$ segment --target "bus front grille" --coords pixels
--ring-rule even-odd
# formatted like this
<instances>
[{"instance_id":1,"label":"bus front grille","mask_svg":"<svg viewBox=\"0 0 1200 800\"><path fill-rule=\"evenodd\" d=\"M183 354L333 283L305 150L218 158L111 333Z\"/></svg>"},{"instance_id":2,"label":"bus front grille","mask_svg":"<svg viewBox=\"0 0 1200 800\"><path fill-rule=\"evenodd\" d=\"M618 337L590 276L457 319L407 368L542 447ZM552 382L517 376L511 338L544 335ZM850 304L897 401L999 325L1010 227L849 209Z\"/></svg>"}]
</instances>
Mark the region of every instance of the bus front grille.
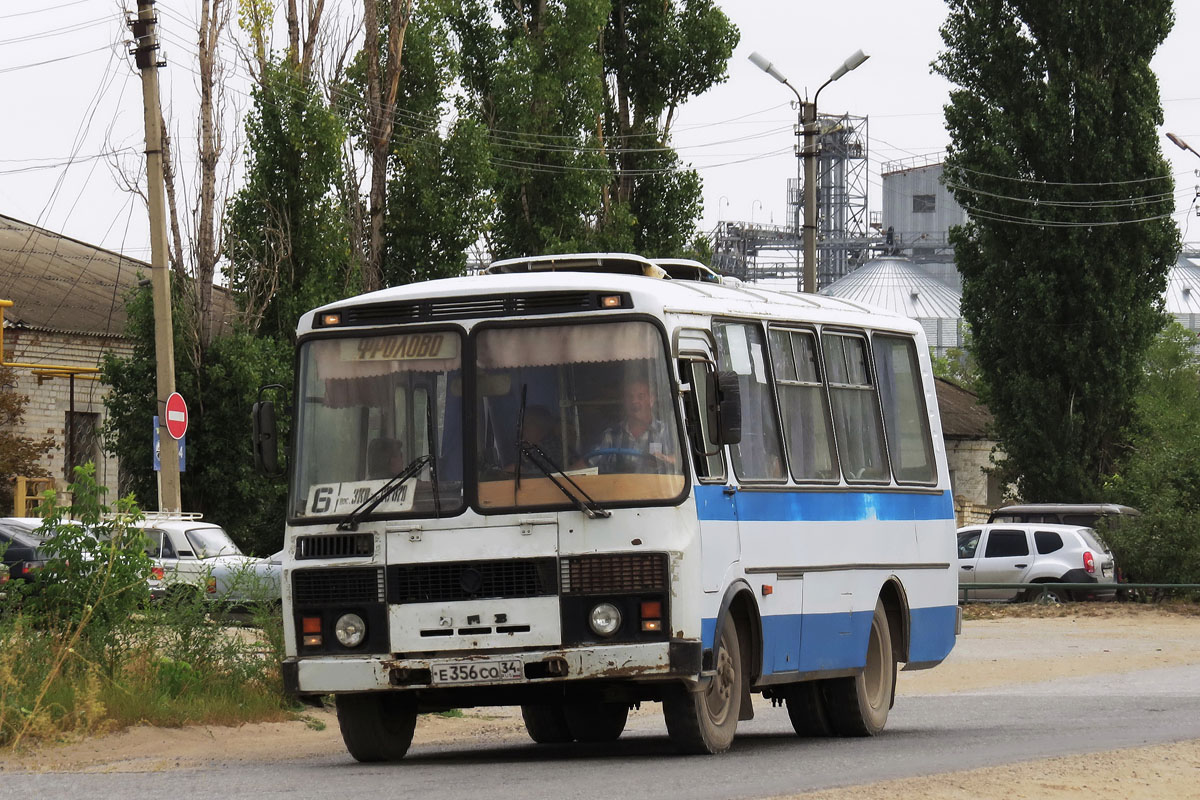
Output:
<instances>
[{"instance_id":1,"label":"bus front grille","mask_svg":"<svg viewBox=\"0 0 1200 800\"><path fill-rule=\"evenodd\" d=\"M292 573L293 602L297 606L317 606L352 603L375 603L384 601L384 579L383 570L377 567L351 568L342 568L297 570Z\"/></svg>"},{"instance_id":2,"label":"bus front grille","mask_svg":"<svg viewBox=\"0 0 1200 800\"><path fill-rule=\"evenodd\" d=\"M662 553L624 554L578 556L563 558L561 562L561 586L563 595L584 594L599 594L654 591L664 591L668 588L667 555Z\"/></svg>"},{"instance_id":3,"label":"bus front grille","mask_svg":"<svg viewBox=\"0 0 1200 800\"><path fill-rule=\"evenodd\" d=\"M387 569L387 595L389 603L397 604L454 601L458 600L552 596L557 593L556 562L553 558L457 562L390 565Z\"/></svg>"},{"instance_id":4,"label":"bus front grille","mask_svg":"<svg viewBox=\"0 0 1200 800\"><path fill-rule=\"evenodd\" d=\"M374 554L375 544L374 535L369 533L342 534L307 536L297 537L295 556L297 560L335 558L369 557Z\"/></svg>"}]
</instances>

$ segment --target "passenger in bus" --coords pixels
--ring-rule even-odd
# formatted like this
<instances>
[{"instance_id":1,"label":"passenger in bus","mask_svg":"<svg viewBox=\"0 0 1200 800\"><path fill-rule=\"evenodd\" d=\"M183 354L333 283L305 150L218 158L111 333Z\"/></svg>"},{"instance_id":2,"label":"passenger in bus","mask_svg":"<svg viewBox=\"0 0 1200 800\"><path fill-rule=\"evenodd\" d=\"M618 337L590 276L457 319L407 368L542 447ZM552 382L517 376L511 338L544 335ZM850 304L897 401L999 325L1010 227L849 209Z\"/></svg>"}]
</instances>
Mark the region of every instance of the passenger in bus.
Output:
<instances>
[{"instance_id":1,"label":"passenger in bus","mask_svg":"<svg viewBox=\"0 0 1200 800\"><path fill-rule=\"evenodd\" d=\"M646 379L637 378L625 383L622 395L623 419L605 430L602 438L587 461L600 468L601 473L678 473L678 455L674 436L665 422L655 415L655 395Z\"/></svg>"},{"instance_id":2,"label":"passenger in bus","mask_svg":"<svg viewBox=\"0 0 1200 800\"><path fill-rule=\"evenodd\" d=\"M389 479L400 473L406 466L401 443L393 438L380 437L369 443L367 454L368 479Z\"/></svg>"},{"instance_id":3,"label":"passenger in bus","mask_svg":"<svg viewBox=\"0 0 1200 800\"><path fill-rule=\"evenodd\" d=\"M542 405L533 405L526 409L523 424L523 440L537 447L550 458L554 465L566 470L575 469L582 465L576 452L570 447L564 447L560 432L561 422L558 416ZM522 475L540 474L540 470L529 461L528 457L520 457ZM516 464L510 464L505 467L505 472L516 473Z\"/></svg>"}]
</instances>

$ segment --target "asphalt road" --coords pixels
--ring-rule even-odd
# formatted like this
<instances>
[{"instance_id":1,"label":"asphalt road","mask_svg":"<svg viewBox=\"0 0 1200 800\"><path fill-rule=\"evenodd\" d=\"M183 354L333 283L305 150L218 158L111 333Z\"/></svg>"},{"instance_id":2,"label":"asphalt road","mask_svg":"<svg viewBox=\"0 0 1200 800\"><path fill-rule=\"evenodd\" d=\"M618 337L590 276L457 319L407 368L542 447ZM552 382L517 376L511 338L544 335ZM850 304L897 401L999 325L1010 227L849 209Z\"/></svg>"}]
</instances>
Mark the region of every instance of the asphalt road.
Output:
<instances>
[{"instance_id":1,"label":"asphalt road","mask_svg":"<svg viewBox=\"0 0 1200 800\"><path fill-rule=\"evenodd\" d=\"M931 774L1063 755L1200 738L1200 665L1147 670L1128 674L1022 684L986 691L898 698L884 735L871 739L797 739L782 708L761 711L755 720L741 723L733 751L721 757L684 757L673 754L660 718L643 718L615 744L596 746L542 746L520 743L414 747L402 764L359 766L342 751L318 758L269 763L215 762L203 768L161 772L108 774L78 773L7 774L0 777L0 797L84 797L90 800L126 800L130 797L233 798L468 798L473 800L595 798L685 798L689 800L762 797L916 775Z\"/></svg>"}]
</instances>

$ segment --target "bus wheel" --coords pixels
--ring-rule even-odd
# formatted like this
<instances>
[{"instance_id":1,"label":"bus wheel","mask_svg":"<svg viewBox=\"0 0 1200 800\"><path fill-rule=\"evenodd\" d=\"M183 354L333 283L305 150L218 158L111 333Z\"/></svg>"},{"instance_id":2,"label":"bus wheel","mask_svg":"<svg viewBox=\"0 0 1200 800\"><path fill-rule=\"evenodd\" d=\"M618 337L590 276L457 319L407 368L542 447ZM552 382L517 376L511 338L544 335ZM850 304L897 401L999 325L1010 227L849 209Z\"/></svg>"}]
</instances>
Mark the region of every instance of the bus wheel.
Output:
<instances>
[{"instance_id":1,"label":"bus wheel","mask_svg":"<svg viewBox=\"0 0 1200 800\"><path fill-rule=\"evenodd\" d=\"M626 703L597 702L569 703L564 709L567 726L576 741L588 743L598 743L614 741L619 738L625 728L629 709Z\"/></svg>"},{"instance_id":2,"label":"bus wheel","mask_svg":"<svg viewBox=\"0 0 1200 800\"><path fill-rule=\"evenodd\" d=\"M559 744L571 742L574 738L568 725L563 705L541 704L527 704L521 706L522 717L528 734L536 744Z\"/></svg>"},{"instance_id":3,"label":"bus wheel","mask_svg":"<svg viewBox=\"0 0 1200 800\"><path fill-rule=\"evenodd\" d=\"M733 741L739 717L743 680L741 656L737 628L728 614L722 622L718 651L715 660L715 672L706 687L699 691L689 691L683 687L675 687L663 697L664 716L670 737L684 753L714 754L728 751Z\"/></svg>"},{"instance_id":4,"label":"bus wheel","mask_svg":"<svg viewBox=\"0 0 1200 800\"><path fill-rule=\"evenodd\" d=\"M890 630L885 609L880 599L876 605L870 630L865 668L857 676L826 680L824 692L830 724L835 734L842 736L871 736L880 733L884 728L892 702L895 684L896 663L892 649Z\"/></svg>"},{"instance_id":5,"label":"bus wheel","mask_svg":"<svg viewBox=\"0 0 1200 800\"><path fill-rule=\"evenodd\" d=\"M414 732L417 714L414 698L410 695L391 692L372 692L335 695L337 716L344 744L352 757L361 762L395 761L401 759L410 747Z\"/></svg>"},{"instance_id":6,"label":"bus wheel","mask_svg":"<svg viewBox=\"0 0 1200 800\"><path fill-rule=\"evenodd\" d=\"M793 727L797 735L803 737L828 737L832 732L822 691L824 681L807 681L789 687L785 696L787 711Z\"/></svg>"}]
</instances>

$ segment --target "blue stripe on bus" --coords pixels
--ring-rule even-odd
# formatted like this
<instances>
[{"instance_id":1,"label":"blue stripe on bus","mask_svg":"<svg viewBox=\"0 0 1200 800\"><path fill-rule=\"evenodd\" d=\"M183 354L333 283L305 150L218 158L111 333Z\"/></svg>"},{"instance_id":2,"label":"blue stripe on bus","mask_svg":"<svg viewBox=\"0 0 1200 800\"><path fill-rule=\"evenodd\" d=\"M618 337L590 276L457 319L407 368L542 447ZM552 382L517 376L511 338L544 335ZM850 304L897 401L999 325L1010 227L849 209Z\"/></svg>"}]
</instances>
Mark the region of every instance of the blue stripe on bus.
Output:
<instances>
[{"instance_id":1,"label":"blue stripe on bus","mask_svg":"<svg viewBox=\"0 0 1200 800\"><path fill-rule=\"evenodd\" d=\"M852 491L842 492L814 491L737 491L731 503L722 485L697 485L695 491L699 519L721 521L847 521L870 520L954 520L953 500L949 491L934 494L924 493Z\"/></svg>"},{"instance_id":2,"label":"blue stripe on bus","mask_svg":"<svg viewBox=\"0 0 1200 800\"><path fill-rule=\"evenodd\" d=\"M763 636L763 674L863 668L873 611L839 613L771 615L762 618ZM909 662L939 662L948 655L955 643L956 606L910 609ZM702 619L701 635L705 648L711 648L714 641L716 618Z\"/></svg>"}]
</instances>

